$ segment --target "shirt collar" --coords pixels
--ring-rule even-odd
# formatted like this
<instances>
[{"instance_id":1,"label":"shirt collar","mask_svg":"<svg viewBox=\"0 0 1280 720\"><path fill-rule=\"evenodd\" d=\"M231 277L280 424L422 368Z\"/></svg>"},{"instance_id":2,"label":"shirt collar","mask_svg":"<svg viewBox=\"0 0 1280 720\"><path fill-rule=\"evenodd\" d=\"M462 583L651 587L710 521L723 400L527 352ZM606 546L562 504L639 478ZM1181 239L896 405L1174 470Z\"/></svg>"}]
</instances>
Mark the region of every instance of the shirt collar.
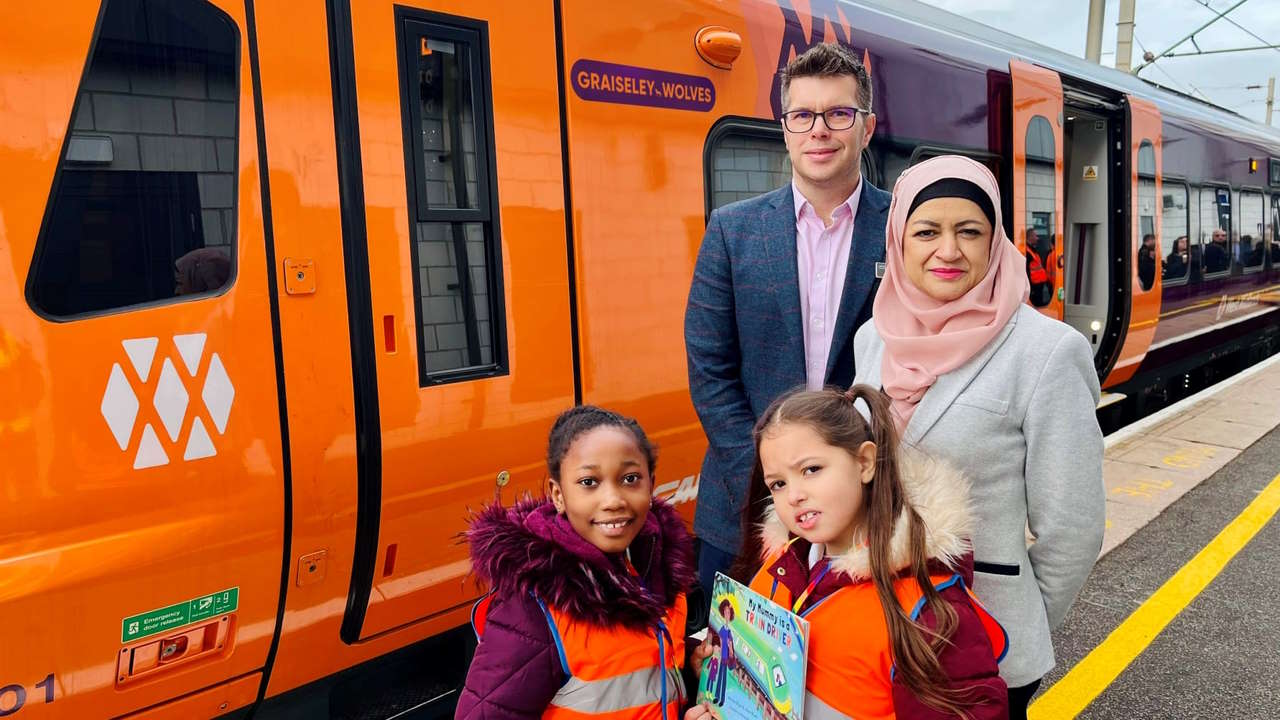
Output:
<instances>
[{"instance_id":1,"label":"shirt collar","mask_svg":"<svg viewBox=\"0 0 1280 720\"><path fill-rule=\"evenodd\" d=\"M795 216L798 222L806 206L812 212L816 213L808 199L804 196L798 188L793 180L791 184L792 186ZM863 178L860 174L858 182L850 195L841 205L849 207L851 217L855 217L858 207Z\"/></svg>"}]
</instances>

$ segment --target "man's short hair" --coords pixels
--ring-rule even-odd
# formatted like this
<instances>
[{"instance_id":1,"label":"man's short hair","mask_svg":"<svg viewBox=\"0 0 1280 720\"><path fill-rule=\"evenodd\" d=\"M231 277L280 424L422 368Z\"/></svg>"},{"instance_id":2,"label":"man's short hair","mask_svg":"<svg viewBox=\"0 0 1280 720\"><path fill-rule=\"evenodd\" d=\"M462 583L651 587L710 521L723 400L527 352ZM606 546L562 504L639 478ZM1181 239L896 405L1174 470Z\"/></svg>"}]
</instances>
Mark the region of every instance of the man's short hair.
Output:
<instances>
[{"instance_id":1,"label":"man's short hair","mask_svg":"<svg viewBox=\"0 0 1280 720\"><path fill-rule=\"evenodd\" d=\"M790 83L796 78L807 77L830 77L849 76L855 78L857 89L857 99L862 109L870 112L872 108L872 89L870 78L860 60L847 48L841 45L832 43L819 43L790 61L781 73L781 96L783 109L787 108Z\"/></svg>"}]
</instances>

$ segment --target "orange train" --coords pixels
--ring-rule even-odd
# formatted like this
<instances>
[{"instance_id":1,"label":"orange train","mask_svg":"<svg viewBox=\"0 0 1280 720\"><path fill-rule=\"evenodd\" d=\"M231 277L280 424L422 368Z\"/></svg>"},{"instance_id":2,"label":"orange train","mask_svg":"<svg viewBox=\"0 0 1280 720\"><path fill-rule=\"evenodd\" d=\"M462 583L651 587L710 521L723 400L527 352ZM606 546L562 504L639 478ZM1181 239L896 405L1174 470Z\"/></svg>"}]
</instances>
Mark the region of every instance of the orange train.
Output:
<instances>
[{"instance_id":1,"label":"orange train","mask_svg":"<svg viewBox=\"0 0 1280 720\"><path fill-rule=\"evenodd\" d=\"M879 127L863 170L885 188L905 166L936 153L962 152L990 164L1004 185L1011 233L1048 277L1035 301L1091 338L1106 387L1136 396L1161 390L1208 357L1274 345L1280 136L1229 113L917 4L826 0L662 0L622 4L438 0L67 0L56 7L9 2L0 11L0 446L0 626L0 718L382 717L447 708L465 663L467 610L477 593L459 535L470 507L541 488L545 434L555 413L576 402L599 403L638 417L663 448L658 491L692 512L704 439L689 400L681 338L685 297L708 210L787 182L779 123L776 68L815 42L848 43L872 68Z\"/></svg>"}]
</instances>

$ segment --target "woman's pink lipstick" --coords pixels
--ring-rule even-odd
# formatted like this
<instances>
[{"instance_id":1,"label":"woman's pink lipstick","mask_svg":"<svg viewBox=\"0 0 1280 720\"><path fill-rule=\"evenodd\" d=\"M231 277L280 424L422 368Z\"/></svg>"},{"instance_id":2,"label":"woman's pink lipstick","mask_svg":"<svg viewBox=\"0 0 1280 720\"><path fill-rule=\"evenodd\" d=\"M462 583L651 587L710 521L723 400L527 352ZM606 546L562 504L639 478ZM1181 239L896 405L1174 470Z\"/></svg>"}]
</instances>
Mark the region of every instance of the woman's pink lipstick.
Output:
<instances>
[{"instance_id":1,"label":"woman's pink lipstick","mask_svg":"<svg viewBox=\"0 0 1280 720\"><path fill-rule=\"evenodd\" d=\"M965 274L963 270L951 268L936 268L928 270L940 279L949 280L953 280Z\"/></svg>"}]
</instances>

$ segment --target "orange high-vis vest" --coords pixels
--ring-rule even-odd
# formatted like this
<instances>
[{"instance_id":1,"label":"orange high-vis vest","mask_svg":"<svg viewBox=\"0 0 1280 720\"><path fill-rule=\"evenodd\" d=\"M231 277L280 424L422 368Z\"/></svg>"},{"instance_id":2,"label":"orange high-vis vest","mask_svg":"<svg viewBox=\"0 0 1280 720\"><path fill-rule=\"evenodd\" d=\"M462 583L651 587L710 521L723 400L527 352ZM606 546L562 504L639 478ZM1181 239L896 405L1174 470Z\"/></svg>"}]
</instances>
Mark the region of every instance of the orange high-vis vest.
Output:
<instances>
[{"instance_id":1,"label":"orange high-vis vest","mask_svg":"<svg viewBox=\"0 0 1280 720\"><path fill-rule=\"evenodd\" d=\"M1050 282L1050 276L1039 256L1034 250L1028 249L1027 253L1027 257L1029 261L1029 269L1028 273L1030 282L1034 284L1042 284Z\"/></svg>"},{"instance_id":2,"label":"orange high-vis vest","mask_svg":"<svg viewBox=\"0 0 1280 720\"><path fill-rule=\"evenodd\" d=\"M800 613L810 622L810 640L806 676L806 695L803 716L806 720L830 720L853 717L863 720L892 720L896 717L892 695L893 659L888 629L874 583L866 581L843 587ZM789 610L793 602L790 591L767 572L770 562L752 579L751 588ZM923 591L913 578L900 578L895 583L895 593L912 620L917 620L924 605ZM997 661L1004 657L1008 644L1006 632L969 591L969 597L988 634ZM958 574L930 576L934 587L940 591L963 581Z\"/></svg>"},{"instance_id":3,"label":"orange high-vis vest","mask_svg":"<svg viewBox=\"0 0 1280 720\"><path fill-rule=\"evenodd\" d=\"M686 598L681 593L663 620L649 631L642 632L619 627L601 627L570 619L564 613L536 598L545 616L564 671L569 678L553 698L541 717L560 720L679 720L683 696L683 682L680 672L684 662L684 631L687 613ZM482 635L490 594L477 603L471 619L478 636Z\"/></svg>"}]
</instances>

